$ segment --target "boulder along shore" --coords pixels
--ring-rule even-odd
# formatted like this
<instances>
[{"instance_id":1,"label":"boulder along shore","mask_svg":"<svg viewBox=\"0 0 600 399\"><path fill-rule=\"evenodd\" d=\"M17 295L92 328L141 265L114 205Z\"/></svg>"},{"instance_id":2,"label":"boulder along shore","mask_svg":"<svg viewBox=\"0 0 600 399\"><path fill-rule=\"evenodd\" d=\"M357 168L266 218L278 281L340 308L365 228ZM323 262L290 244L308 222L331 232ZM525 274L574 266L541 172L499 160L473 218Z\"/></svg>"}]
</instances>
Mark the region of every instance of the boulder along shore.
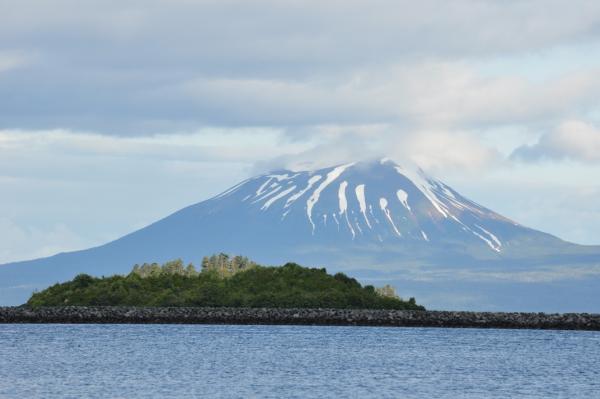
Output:
<instances>
[{"instance_id":1,"label":"boulder along shore","mask_svg":"<svg viewBox=\"0 0 600 399\"><path fill-rule=\"evenodd\" d=\"M19 307L0 307L0 323L83 323L150 324L246 324L269 325L321 325L354 326L419 327L470 328L548 329L565 330L591 330L600 331L600 314L573 313L565 314L482 312L440 311L372 310L350 309L296 309L274 308L212 308L190 307L83 307L77 306L32 308L21 306Z\"/></svg>"}]
</instances>

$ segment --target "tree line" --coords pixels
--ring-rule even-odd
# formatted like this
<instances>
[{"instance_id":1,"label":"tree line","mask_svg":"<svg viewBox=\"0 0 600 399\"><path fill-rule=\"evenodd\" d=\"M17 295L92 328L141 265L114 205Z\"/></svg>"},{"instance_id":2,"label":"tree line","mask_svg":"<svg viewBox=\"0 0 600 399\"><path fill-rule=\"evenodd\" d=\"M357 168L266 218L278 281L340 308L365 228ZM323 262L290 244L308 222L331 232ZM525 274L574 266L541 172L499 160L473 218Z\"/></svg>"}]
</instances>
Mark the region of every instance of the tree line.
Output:
<instances>
[{"instance_id":1,"label":"tree line","mask_svg":"<svg viewBox=\"0 0 600 399\"><path fill-rule=\"evenodd\" d=\"M141 265L135 264L131 272L143 278L154 277L158 277L162 275L177 275L191 277L196 277L201 272L212 272L223 278L230 277L237 273L248 270L258 265L244 256L235 256L231 257L223 253L206 256L202 259L200 272L198 272L194 264L190 263L184 267L184 262L180 259L171 260L161 265L157 263L145 263Z\"/></svg>"}]
</instances>

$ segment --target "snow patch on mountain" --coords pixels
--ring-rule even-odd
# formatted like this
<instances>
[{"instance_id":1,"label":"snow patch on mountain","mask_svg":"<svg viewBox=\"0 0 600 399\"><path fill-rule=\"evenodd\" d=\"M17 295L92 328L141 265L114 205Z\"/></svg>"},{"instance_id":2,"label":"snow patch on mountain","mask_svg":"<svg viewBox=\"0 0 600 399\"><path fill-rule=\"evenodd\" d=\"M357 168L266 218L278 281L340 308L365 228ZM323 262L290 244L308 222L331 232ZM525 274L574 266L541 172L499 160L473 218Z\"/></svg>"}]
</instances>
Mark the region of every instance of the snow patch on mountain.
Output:
<instances>
[{"instance_id":1,"label":"snow patch on mountain","mask_svg":"<svg viewBox=\"0 0 600 399\"><path fill-rule=\"evenodd\" d=\"M391 211L387 208L388 204L388 203L387 199L382 197L381 199L380 197L380 207L383 212L393 228L396 234L401 237L402 235L396 226L391 216Z\"/></svg>"},{"instance_id":2,"label":"snow patch on mountain","mask_svg":"<svg viewBox=\"0 0 600 399\"><path fill-rule=\"evenodd\" d=\"M411 211L411 209L408 203L408 195L404 190L400 189L396 193L399 200L405 208L409 211Z\"/></svg>"},{"instance_id":3,"label":"snow patch on mountain","mask_svg":"<svg viewBox=\"0 0 600 399\"><path fill-rule=\"evenodd\" d=\"M348 203L346 195L346 189L348 185L348 181L344 181L340 184L338 192L339 212L340 216L346 217L345 219L352 235L353 240L356 235L355 231L349 219L347 209L348 211Z\"/></svg>"},{"instance_id":4,"label":"snow patch on mountain","mask_svg":"<svg viewBox=\"0 0 600 399\"><path fill-rule=\"evenodd\" d=\"M318 201L321 193L325 188L339 177L346 169L355 164L353 163L348 164L336 167L331 171L327 174L326 178L318 187L312 194L307 201L307 213L309 221L312 226L313 233L314 235L315 225L312 219L312 210L315 205Z\"/></svg>"},{"instance_id":5,"label":"snow patch on mountain","mask_svg":"<svg viewBox=\"0 0 600 399\"><path fill-rule=\"evenodd\" d=\"M372 229L372 227L368 218L367 213L367 206L365 196L365 185L363 184L359 184L355 189L356 196L359 203L361 213L362 213L366 223L369 228Z\"/></svg>"},{"instance_id":6,"label":"snow patch on mountain","mask_svg":"<svg viewBox=\"0 0 600 399\"><path fill-rule=\"evenodd\" d=\"M265 202L261 209L264 210L268 209L274 202L284 197L291 192L296 189L296 186L294 185L275 196Z\"/></svg>"}]
</instances>

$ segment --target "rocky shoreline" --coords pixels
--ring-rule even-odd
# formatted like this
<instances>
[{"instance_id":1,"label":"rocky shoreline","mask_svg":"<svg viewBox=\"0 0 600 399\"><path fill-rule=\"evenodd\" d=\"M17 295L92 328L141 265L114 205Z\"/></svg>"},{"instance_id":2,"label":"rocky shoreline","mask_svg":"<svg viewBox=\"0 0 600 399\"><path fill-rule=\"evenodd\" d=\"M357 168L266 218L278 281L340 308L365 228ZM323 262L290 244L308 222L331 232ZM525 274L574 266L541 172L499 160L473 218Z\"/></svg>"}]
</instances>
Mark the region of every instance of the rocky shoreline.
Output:
<instances>
[{"instance_id":1,"label":"rocky shoreline","mask_svg":"<svg viewBox=\"0 0 600 399\"><path fill-rule=\"evenodd\" d=\"M327 325L352 326L436 327L535 329L578 330L591 330L600 331L600 314L573 313L568 314L520 313L429 311L374 310L335 309L285 309L263 308L175 308L99 307L46 307L34 309L23 307L0 307L0 323L100 323L147 324L259 324L282 325Z\"/></svg>"}]
</instances>

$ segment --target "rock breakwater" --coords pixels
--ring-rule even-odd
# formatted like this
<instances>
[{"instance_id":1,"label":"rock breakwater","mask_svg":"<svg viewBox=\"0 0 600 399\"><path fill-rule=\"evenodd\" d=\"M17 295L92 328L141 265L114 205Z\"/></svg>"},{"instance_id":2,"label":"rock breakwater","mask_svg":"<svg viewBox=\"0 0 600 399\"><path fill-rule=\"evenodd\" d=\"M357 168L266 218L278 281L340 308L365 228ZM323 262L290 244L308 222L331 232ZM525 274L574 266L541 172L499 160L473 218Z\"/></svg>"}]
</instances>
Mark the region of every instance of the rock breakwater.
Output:
<instances>
[{"instance_id":1,"label":"rock breakwater","mask_svg":"<svg viewBox=\"0 0 600 399\"><path fill-rule=\"evenodd\" d=\"M209 308L175 307L148 308L136 307L52 307L31 308L23 307L0 307L0 323L119 323L142 324L242 324L309 325L432 327L495 328L528 329L600 330L600 314L573 313L569 314L520 313L435 311L369 310L341 309L286 309L264 308Z\"/></svg>"}]
</instances>

